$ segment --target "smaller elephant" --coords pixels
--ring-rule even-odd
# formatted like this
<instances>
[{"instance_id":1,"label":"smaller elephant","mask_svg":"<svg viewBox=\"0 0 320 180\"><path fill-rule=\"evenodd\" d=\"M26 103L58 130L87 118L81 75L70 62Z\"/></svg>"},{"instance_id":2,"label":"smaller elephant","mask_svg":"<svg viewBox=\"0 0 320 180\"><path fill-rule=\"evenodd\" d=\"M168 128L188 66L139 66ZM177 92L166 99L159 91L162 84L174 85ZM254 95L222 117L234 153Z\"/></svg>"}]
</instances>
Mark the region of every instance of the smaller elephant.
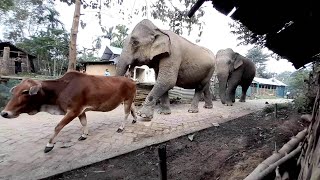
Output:
<instances>
[{"instance_id":1,"label":"smaller elephant","mask_svg":"<svg viewBox=\"0 0 320 180\"><path fill-rule=\"evenodd\" d=\"M256 73L256 69L255 65L252 61L236 52L235 52L230 48L226 48L228 49L223 49L218 51L216 55L216 71L219 83L219 93L221 100L222 104L226 104L227 106L231 106L235 101L235 94L237 86L240 85L242 88L242 94L239 102L245 102L246 97L246 93L254 78Z\"/></svg>"}]
</instances>

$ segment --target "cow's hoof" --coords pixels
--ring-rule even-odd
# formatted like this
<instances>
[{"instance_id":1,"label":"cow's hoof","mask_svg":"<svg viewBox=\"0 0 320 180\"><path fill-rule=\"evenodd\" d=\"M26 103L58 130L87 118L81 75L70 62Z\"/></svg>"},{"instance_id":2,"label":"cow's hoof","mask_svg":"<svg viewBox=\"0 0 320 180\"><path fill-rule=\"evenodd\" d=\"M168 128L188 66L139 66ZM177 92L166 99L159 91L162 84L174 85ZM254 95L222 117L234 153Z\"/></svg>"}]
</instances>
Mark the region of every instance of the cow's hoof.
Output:
<instances>
[{"instance_id":1,"label":"cow's hoof","mask_svg":"<svg viewBox=\"0 0 320 180\"><path fill-rule=\"evenodd\" d=\"M81 141L88 139L87 138L87 136L81 135L78 140Z\"/></svg>"},{"instance_id":2,"label":"cow's hoof","mask_svg":"<svg viewBox=\"0 0 320 180\"><path fill-rule=\"evenodd\" d=\"M44 150L44 153L47 153L51 151L54 147L55 146L49 147L46 146Z\"/></svg>"},{"instance_id":3,"label":"cow's hoof","mask_svg":"<svg viewBox=\"0 0 320 180\"><path fill-rule=\"evenodd\" d=\"M212 103L211 105L204 105L204 108L208 109L212 109L213 107Z\"/></svg>"},{"instance_id":4,"label":"cow's hoof","mask_svg":"<svg viewBox=\"0 0 320 180\"><path fill-rule=\"evenodd\" d=\"M241 99L240 98L239 102L247 102L245 100Z\"/></svg>"},{"instance_id":5,"label":"cow's hoof","mask_svg":"<svg viewBox=\"0 0 320 180\"><path fill-rule=\"evenodd\" d=\"M161 108L158 110L158 114L167 115L171 114L171 112L170 108Z\"/></svg>"},{"instance_id":6,"label":"cow's hoof","mask_svg":"<svg viewBox=\"0 0 320 180\"><path fill-rule=\"evenodd\" d=\"M134 120L133 119L132 124L135 124L137 121L138 120Z\"/></svg>"},{"instance_id":7,"label":"cow's hoof","mask_svg":"<svg viewBox=\"0 0 320 180\"><path fill-rule=\"evenodd\" d=\"M198 113L200 111L196 108L191 108L187 111L190 113Z\"/></svg>"},{"instance_id":8,"label":"cow's hoof","mask_svg":"<svg viewBox=\"0 0 320 180\"><path fill-rule=\"evenodd\" d=\"M226 106L233 106L233 103L226 103Z\"/></svg>"},{"instance_id":9,"label":"cow's hoof","mask_svg":"<svg viewBox=\"0 0 320 180\"><path fill-rule=\"evenodd\" d=\"M117 133L119 133L123 132L123 129L122 128L118 128L117 131Z\"/></svg>"}]
</instances>

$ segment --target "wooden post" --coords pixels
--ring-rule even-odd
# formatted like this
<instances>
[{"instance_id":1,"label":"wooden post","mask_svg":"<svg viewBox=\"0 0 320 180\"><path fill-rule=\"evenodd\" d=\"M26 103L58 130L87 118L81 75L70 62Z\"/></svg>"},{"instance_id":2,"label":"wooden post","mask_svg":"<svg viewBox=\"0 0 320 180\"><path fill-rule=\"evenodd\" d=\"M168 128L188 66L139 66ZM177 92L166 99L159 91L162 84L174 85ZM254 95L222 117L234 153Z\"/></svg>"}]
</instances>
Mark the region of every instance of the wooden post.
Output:
<instances>
[{"instance_id":1,"label":"wooden post","mask_svg":"<svg viewBox=\"0 0 320 180\"><path fill-rule=\"evenodd\" d=\"M81 4L80 0L76 0L75 3L75 9L74 13L73 22L71 30L71 35L69 47L69 60L68 71L77 69L76 68L76 60L77 52L76 48L77 38L78 29L80 16L80 10Z\"/></svg>"},{"instance_id":2,"label":"wooden post","mask_svg":"<svg viewBox=\"0 0 320 180\"><path fill-rule=\"evenodd\" d=\"M159 161L160 175L160 179L163 180L167 180L167 171L166 156L166 146L164 145L158 148Z\"/></svg>"},{"instance_id":3,"label":"wooden post","mask_svg":"<svg viewBox=\"0 0 320 180\"><path fill-rule=\"evenodd\" d=\"M4 47L3 53L3 57L2 61L0 65L0 74L3 75L9 75L9 66L8 62L9 64L10 52L10 47Z\"/></svg>"},{"instance_id":4,"label":"wooden post","mask_svg":"<svg viewBox=\"0 0 320 180\"><path fill-rule=\"evenodd\" d=\"M28 54L26 54L26 62L27 68L27 72L31 72L31 66L29 60Z\"/></svg>"},{"instance_id":5,"label":"wooden post","mask_svg":"<svg viewBox=\"0 0 320 180\"><path fill-rule=\"evenodd\" d=\"M277 118L277 112L278 114L277 110L278 112L278 106L276 102L275 107L275 118Z\"/></svg>"}]
</instances>

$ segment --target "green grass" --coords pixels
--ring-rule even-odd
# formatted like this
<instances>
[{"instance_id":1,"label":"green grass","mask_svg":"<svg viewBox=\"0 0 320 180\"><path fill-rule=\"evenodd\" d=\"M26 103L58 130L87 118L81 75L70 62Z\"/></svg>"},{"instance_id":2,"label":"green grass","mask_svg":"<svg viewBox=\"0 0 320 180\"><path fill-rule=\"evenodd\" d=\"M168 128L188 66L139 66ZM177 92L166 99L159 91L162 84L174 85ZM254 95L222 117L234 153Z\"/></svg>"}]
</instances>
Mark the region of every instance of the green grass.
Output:
<instances>
[{"instance_id":1,"label":"green grass","mask_svg":"<svg viewBox=\"0 0 320 180\"><path fill-rule=\"evenodd\" d=\"M7 84L6 85L4 84L0 84L0 109L1 111L9 100L11 96L10 89L16 85L21 81L19 80L9 80Z\"/></svg>"},{"instance_id":2,"label":"green grass","mask_svg":"<svg viewBox=\"0 0 320 180\"><path fill-rule=\"evenodd\" d=\"M278 111L281 110L292 108L293 104L291 103L279 103L281 104L277 104L277 107ZM269 106L265 107L263 111L266 113L271 113L275 111L275 104L271 104L273 105L267 105Z\"/></svg>"}]
</instances>

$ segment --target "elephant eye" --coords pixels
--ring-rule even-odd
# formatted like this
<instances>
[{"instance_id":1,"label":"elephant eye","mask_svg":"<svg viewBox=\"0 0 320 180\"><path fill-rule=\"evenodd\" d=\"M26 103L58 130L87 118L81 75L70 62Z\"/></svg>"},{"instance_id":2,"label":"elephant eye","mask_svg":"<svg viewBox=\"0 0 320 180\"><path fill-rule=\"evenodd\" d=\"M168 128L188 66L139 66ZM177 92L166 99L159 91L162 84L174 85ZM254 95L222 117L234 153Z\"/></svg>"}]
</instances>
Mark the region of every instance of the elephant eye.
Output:
<instances>
[{"instance_id":1,"label":"elephant eye","mask_svg":"<svg viewBox=\"0 0 320 180\"><path fill-rule=\"evenodd\" d=\"M139 43L139 41L135 40L133 40L132 43L133 46L137 46Z\"/></svg>"}]
</instances>

